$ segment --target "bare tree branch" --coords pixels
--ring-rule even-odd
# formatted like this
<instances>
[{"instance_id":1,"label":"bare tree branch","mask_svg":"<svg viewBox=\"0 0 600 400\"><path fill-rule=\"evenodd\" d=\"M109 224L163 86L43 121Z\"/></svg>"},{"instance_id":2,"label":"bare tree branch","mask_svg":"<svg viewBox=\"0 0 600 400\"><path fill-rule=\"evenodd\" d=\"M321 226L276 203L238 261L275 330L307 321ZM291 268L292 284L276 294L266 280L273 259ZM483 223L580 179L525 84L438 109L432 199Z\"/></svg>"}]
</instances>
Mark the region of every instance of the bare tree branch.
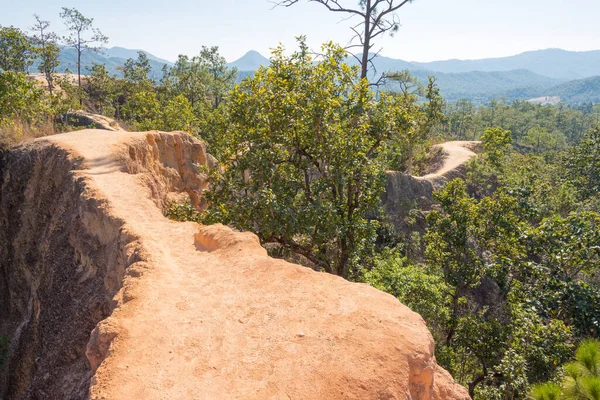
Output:
<instances>
[{"instance_id":1,"label":"bare tree branch","mask_svg":"<svg viewBox=\"0 0 600 400\"><path fill-rule=\"evenodd\" d=\"M362 21L358 24L350 27L354 34L345 49L357 47L362 47L362 55L360 58L352 53L352 56L358 60L361 67L361 78L366 78L370 67L375 70L373 60L379 53L371 56L369 52L373 47L373 40L389 31L393 36L400 24L399 18L395 13L401 8L414 0L365 0L360 2L360 8L355 9L346 7L341 5L339 0L305 0L309 2L319 3L330 11L334 12L351 14L341 21L345 21L357 16L361 17ZM290 7L301 1L299 0L270 0L275 6ZM356 40L359 42L361 46L351 44ZM379 78L378 83L382 80Z\"/></svg>"},{"instance_id":2,"label":"bare tree branch","mask_svg":"<svg viewBox=\"0 0 600 400\"><path fill-rule=\"evenodd\" d=\"M336 12L340 12L349 13L361 16L366 19L366 15L362 12L357 10L345 8L340 5L338 0L307 0L310 2L314 2L322 5L326 7L329 11ZM277 6L288 7L292 6L299 2L299 0L285 0L281 1L270 1Z\"/></svg>"}]
</instances>

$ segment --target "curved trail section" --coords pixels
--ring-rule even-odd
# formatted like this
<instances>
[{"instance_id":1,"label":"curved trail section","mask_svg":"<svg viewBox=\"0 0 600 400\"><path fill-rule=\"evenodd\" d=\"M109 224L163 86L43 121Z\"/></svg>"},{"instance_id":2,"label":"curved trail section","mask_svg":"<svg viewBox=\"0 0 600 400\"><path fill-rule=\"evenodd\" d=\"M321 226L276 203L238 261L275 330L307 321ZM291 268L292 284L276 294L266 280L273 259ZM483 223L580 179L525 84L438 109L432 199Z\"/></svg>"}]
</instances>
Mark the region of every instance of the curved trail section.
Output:
<instances>
[{"instance_id":1,"label":"curved trail section","mask_svg":"<svg viewBox=\"0 0 600 400\"><path fill-rule=\"evenodd\" d=\"M472 150L480 145L481 141L451 141L434 146L442 149L445 154L443 165L433 173L421 177L419 179L434 180L444 176L460 168L471 159L478 155Z\"/></svg>"},{"instance_id":2,"label":"curved trail section","mask_svg":"<svg viewBox=\"0 0 600 400\"><path fill-rule=\"evenodd\" d=\"M45 140L84 160L81 170L73 172L75 178L83 181L96 198L106 202L106 217L122 221L121 231L133 240L122 245L128 261L123 272L123 286L115 297L112 315L99 323L91 336L86 354L94 373L90 389L91 399L468 399L467 392L435 363L433 340L420 316L399 303L395 298L364 285L350 283L340 278L268 257L253 234L236 232L219 225L205 227L192 223L173 222L164 217L162 209L170 192L186 190L182 182L191 182L202 189L194 172L182 168L189 154L194 154L199 163L207 163L203 145L182 133L130 133L87 130L54 136Z\"/></svg>"}]
</instances>

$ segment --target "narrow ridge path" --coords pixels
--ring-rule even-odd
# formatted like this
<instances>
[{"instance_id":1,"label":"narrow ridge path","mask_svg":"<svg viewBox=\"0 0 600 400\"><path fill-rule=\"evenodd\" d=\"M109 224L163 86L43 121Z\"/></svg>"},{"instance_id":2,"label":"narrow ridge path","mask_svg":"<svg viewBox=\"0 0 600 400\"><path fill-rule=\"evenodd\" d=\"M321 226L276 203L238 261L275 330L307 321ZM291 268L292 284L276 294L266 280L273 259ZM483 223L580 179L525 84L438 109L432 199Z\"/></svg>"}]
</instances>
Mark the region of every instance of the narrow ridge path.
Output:
<instances>
[{"instance_id":1,"label":"narrow ridge path","mask_svg":"<svg viewBox=\"0 0 600 400\"><path fill-rule=\"evenodd\" d=\"M173 222L164 217L156 202L155 194L146 183L151 171L126 172L131 148L146 149L153 134L86 130L51 137L46 140L68 150L83 159L83 168L75 173L108 202L111 215L124 221L124 229L140 239L142 261L126 275L112 315L97 326L101 335L110 337L108 353L95 373L90 391L91 399L415 399L467 399L466 390L454 382L448 373L435 364L433 340L421 317L390 296L365 285L354 284L337 277L268 257L255 235L234 232L220 225L204 227L194 223ZM166 134L174 139L183 133ZM172 148L184 145L174 140Z\"/></svg>"}]
</instances>

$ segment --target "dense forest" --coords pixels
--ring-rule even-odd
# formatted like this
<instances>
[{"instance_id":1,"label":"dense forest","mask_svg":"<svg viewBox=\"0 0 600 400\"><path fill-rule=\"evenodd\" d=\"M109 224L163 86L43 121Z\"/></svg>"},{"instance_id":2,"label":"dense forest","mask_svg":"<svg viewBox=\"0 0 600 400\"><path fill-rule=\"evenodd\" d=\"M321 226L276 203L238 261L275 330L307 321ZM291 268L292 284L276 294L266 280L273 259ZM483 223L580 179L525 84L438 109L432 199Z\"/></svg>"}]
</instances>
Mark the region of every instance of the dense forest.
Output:
<instances>
[{"instance_id":1,"label":"dense forest","mask_svg":"<svg viewBox=\"0 0 600 400\"><path fill-rule=\"evenodd\" d=\"M404 70L385 77L394 92L369 83L359 65L346 65L347 51L331 43L324 45L318 57L309 51L303 38L298 38L298 49L290 53L280 46L273 51L270 64L237 84L237 70L228 68L217 47L205 47L197 57L181 56L172 67L165 66L159 81L150 76L151 64L144 52L122 65L122 79L109 74L105 65L95 64L86 77L56 74L58 37L48 32L48 23L37 18L38 31L32 37L13 27L0 27L0 139L4 148L34 137L75 129L66 115L77 108L108 116L132 130L184 130L204 141L220 167L204 171L212 185L206 192L207 208L199 211L186 204L173 204L168 213L171 218L209 223L219 222L256 233L271 254L353 281L367 283L394 296L424 317L435 339L437 361L477 399L551 399L560 394L570 399L598 399L600 353L595 341L600 331L600 105L552 106L494 100L485 105L443 99L434 77L425 85ZM467 167L465 179L455 179L435 193L436 208L426 214L426 231L394 232L380 204L387 170L423 175L434 156L431 145L450 140L482 140L482 151ZM106 40L76 9L63 9L64 20L90 34L88 42L70 42L79 51L95 51L91 43ZM30 79L24 71L35 61L44 81Z\"/></svg>"}]
</instances>

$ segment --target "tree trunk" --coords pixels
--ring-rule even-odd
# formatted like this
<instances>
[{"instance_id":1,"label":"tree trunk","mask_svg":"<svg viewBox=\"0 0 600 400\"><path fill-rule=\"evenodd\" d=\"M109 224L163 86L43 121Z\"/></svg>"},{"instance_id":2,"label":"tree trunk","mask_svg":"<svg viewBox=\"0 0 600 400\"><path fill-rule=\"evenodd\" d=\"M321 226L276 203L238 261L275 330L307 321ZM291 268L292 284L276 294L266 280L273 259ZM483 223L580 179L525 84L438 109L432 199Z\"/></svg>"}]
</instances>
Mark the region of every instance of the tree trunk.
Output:
<instances>
[{"instance_id":1,"label":"tree trunk","mask_svg":"<svg viewBox=\"0 0 600 400\"><path fill-rule=\"evenodd\" d=\"M79 97L81 107L83 104L83 99L81 93L81 86L82 88L81 81L81 51L80 47L77 48L78 54L78 59L77 63L78 77Z\"/></svg>"},{"instance_id":2,"label":"tree trunk","mask_svg":"<svg viewBox=\"0 0 600 400\"><path fill-rule=\"evenodd\" d=\"M46 72L46 78L48 85L49 93L51 97L53 94L53 77L51 72L47 71Z\"/></svg>"},{"instance_id":3,"label":"tree trunk","mask_svg":"<svg viewBox=\"0 0 600 400\"><path fill-rule=\"evenodd\" d=\"M476 386L484 380L486 375L482 374L475 377L473 381L469 383L468 388L469 394L471 398L474 398L475 396L475 390Z\"/></svg>"},{"instance_id":4,"label":"tree trunk","mask_svg":"<svg viewBox=\"0 0 600 400\"><path fill-rule=\"evenodd\" d=\"M367 0L365 11L364 35L363 46L363 52L361 62L361 79L367 78L369 58L370 44L370 16L372 11L371 6L371 0Z\"/></svg>"},{"instance_id":5,"label":"tree trunk","mask_svg":"<svg viewBox=\"0 0 600 400\"><path fill-rule=\"evenodd\" d=\"M341 246L340 263L337 271L336 272L337 274L345 279L347 279L348 271L347 272L348 266L349 255L348 252L348 245L347 240L346 238L342 238L341 242Z\"/></svg>"}]
</instances>

